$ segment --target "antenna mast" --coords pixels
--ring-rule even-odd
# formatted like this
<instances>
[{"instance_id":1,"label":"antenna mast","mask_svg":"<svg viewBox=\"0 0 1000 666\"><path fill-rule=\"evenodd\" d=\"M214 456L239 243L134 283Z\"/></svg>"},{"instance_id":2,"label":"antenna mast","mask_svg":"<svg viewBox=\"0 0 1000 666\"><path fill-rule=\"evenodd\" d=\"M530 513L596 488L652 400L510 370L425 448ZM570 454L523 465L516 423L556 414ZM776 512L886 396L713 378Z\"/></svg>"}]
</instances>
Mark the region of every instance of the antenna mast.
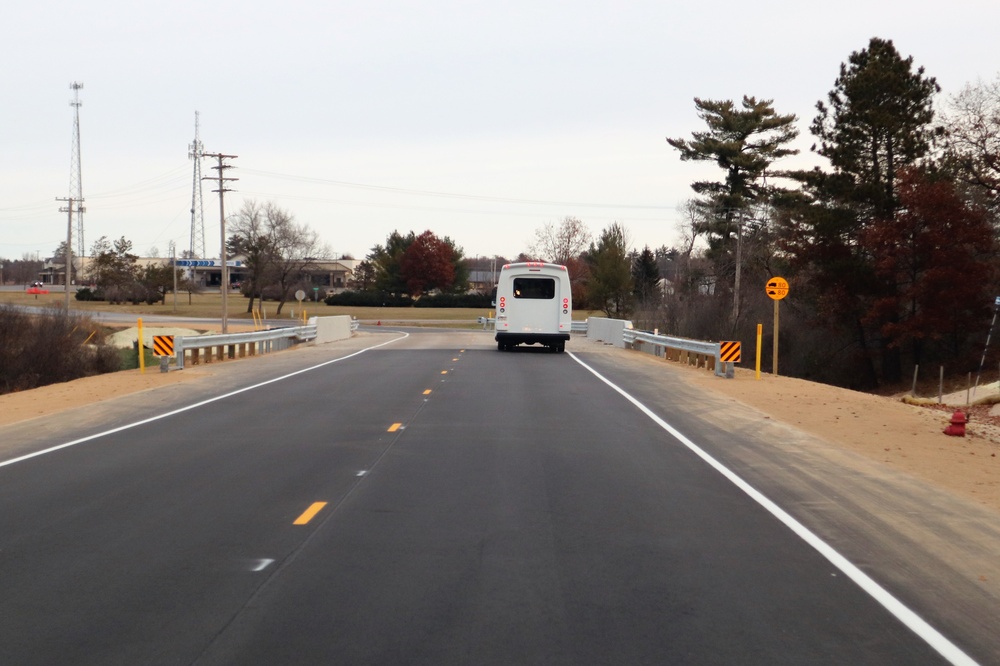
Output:
<instances>
[{"instance_id":1,"label":"antenna mast","mask_svg":"<svg viewBox=\"0 0 1000 666\"><path fill-rule=\"evenodd\" d=\"M71 166L69 196L69 201L76 203L77 207L74 212L72 202L69 206L70 218L76 211L77 242L76 253L79 258L85 256L85 245L83 219L83 206L81 148L80 117L79 110L82 103L79 98L79 91L84 87L83 83L73 82L69 87L74 93L74 99L69 103L74 109L74 125L71 152ZM69 267L67 267L67 276L69 276Z\"/></svg>"},{"instance_id":2,"label":"antenna mast","mask_svg":"<svg viewBox=\"0 0 1000 666\"><path fill-rule=\"evenodd\" d=\"M204 155L204 148L199 135L199 112L195 110L195 139L189 146L189 158L193 159L193 183L191 213L190 251L192 258L202 258L206 256L202 188L201 160Z\"/></svg>"}]
</instances>

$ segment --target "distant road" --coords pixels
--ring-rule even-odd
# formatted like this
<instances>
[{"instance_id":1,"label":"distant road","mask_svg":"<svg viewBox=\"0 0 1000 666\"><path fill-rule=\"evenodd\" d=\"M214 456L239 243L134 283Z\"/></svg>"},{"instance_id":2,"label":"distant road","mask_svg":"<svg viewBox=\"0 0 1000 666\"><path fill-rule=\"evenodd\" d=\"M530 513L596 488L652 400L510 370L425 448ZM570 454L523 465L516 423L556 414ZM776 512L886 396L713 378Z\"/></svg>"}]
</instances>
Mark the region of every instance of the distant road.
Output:
<instances>
[{"instance_id":1,"label":"distant road","mask_svg":"<svg viewBox=\"0 0 1000 666\"><path fill-rule=\"evenodd\" d=\"M998 641L944 610L950 603L947 575L886 592L902 595L933 632L910 628L832 562L704 458L738 450L761 456L747 474L782 464L767 441L781 428L725 427L722 400L696 394L679 382L658 382L605 353L496 352L490 332L415 331L359 337L344 346L305 349L245 363L221 364L209 383L181 384L143 397L134 428L116 417L101 433L65 418L33 432L32 446L45 454L0 465L0 662L23 664L235 664L925 664L966 663L944 634L993 662ZM839 523L869 516L840 516L832 505L824 532L878 579L897 566L871 541L853 541ZM767 492L795 504L803 500L775 486ZM825 469L831 488L843 470Z\"/></svg>"}]
</instances>

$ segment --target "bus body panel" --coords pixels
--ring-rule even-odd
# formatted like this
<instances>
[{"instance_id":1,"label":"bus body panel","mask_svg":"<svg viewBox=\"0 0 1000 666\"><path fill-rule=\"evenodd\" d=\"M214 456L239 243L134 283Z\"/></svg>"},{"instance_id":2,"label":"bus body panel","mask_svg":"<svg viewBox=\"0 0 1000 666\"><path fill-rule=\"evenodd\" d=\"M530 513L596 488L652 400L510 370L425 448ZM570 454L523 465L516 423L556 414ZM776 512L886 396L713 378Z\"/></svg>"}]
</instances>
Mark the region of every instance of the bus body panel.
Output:
<instances>
[{"instance_id":1,"label":"bus body panel","mask_svg":"<svg viewBox=\"0 0 1000 666\"><path fill-rule=\"evenodd\" d=\"M557 351L563 351L572 329L572 298L569 276L565 266L540 262L522 262L503 266L500 273L495 304L497 308L495 339L500 350L510 349L519 344L543 344Z\"/></svg>"}]
</instances>

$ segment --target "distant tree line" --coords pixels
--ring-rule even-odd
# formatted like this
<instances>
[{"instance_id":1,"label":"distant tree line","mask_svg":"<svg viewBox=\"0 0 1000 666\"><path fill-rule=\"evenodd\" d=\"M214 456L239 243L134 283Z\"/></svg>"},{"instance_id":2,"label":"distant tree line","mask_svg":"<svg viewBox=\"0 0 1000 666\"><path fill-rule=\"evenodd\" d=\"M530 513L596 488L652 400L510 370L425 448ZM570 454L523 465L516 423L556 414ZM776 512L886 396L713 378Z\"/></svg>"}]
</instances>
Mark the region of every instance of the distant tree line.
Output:
<instances>
[{"instance_id":1,"label":"distant tree line","mask_svg":"<svg viewBox=\"0 0 1000 666\"><path fill-rule=\"evenodd\" d=\"M828 162L828 169L777 170L774 162L795 152L786 145L796 137L795 116L778 114L770 101L747 96L740 102L695 99L696 109L708 127L689 138L667 139L684 160L714 161L725 173L721 181L693 183L696 196L688 210L688 233L708 245L704 253L681 253L686 264L671 287L666 328L685 335L753 341L756 323L769 321L770 305L762 287L769 277L780 275L790 280L790 295L782 305L781 362L788 373L863 389L901 382L916 365L947 364L958 371L973 370L982 352L995 298L999 293L996 257L1000 200L1000 82L970 86L952 99L949 112L938 116L932 106L939 87L935 79L897 52L891 41L876 38L842 64L827 99L819 102L810 130L816 141L812 150Z\"/></svg>"}]
</instances>

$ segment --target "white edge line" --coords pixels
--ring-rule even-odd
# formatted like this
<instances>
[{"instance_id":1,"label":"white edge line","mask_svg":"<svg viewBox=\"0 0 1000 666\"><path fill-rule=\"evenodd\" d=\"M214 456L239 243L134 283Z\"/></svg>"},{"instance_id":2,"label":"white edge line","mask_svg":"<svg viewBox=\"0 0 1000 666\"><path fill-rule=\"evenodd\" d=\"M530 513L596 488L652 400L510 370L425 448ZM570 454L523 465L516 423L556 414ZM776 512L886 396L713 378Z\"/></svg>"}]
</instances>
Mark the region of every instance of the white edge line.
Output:
<instances>
[{"instance_id":1,"label":"white edge line","mask_svg":"<svg viewBox=\"0 0 1000 666\"><path fill-rule=\"evenodd\" d=\"M570 352L569 356L636 407L659 426L670 434L763 507L828 560L948 661L957 666L977 666L978 663L846 558L784 510L673 427L632 396L599 373Z\"/></svg>"},{"instance_id":2,"label":"white edge line","mask_svg":"<svg viewBox=\"0 0 1000 666\"><path fill-rule=\"evenodd\" d=\"M0 467L4 467L103 437L166 418L221 400L305 373L335 363L352 358L370 350L394 343L409 337L409 333L401 332L403 337L396 338L320 364L302 369L288 374L217 396L155 416L45 449L0 462Z\"/></svg>"}]
</instances>

